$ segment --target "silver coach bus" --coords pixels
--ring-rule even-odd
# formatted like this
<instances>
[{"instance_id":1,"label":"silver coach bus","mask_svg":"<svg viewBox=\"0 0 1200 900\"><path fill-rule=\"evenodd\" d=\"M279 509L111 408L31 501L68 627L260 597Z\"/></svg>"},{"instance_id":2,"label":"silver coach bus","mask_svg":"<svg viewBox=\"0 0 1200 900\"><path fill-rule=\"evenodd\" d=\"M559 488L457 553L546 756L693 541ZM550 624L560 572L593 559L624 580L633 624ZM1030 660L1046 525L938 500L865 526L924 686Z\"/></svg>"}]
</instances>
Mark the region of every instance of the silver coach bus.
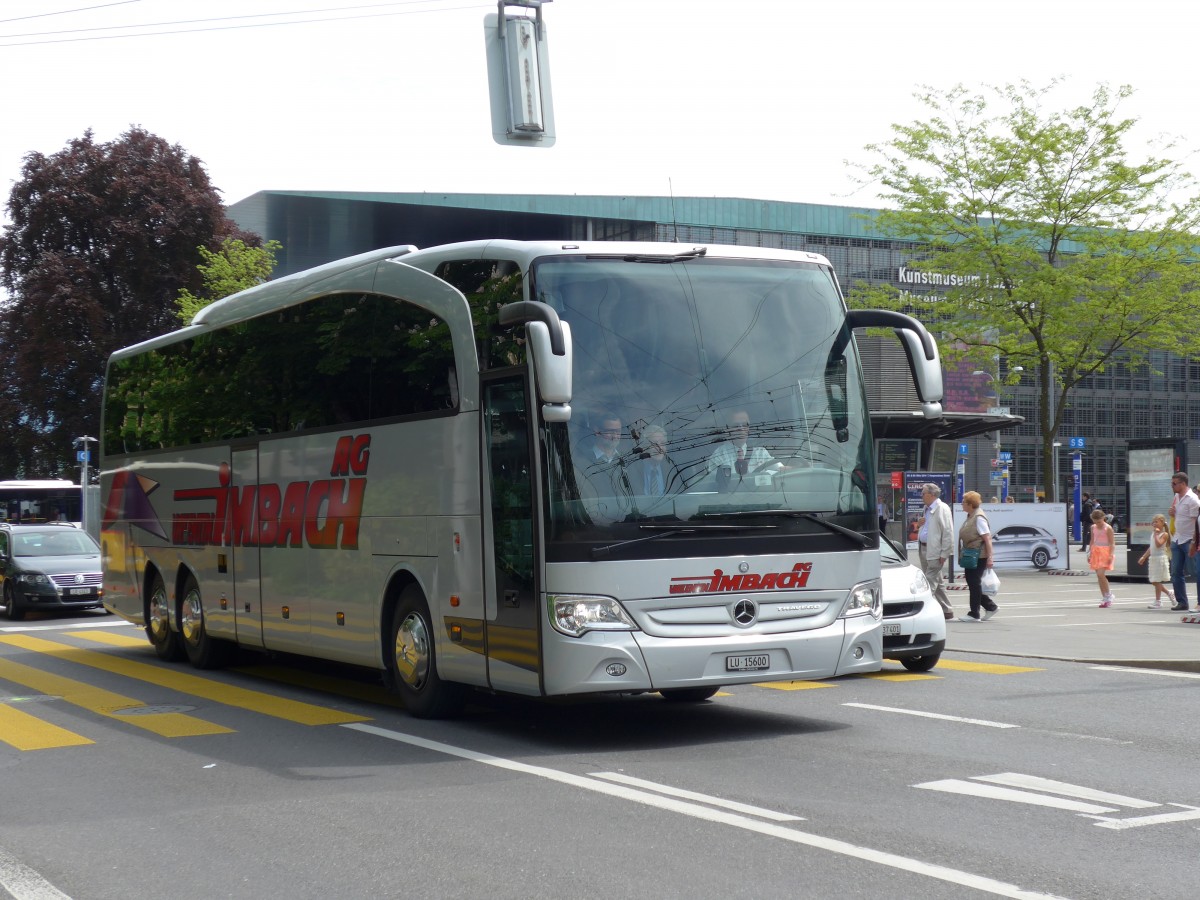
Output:
<instances>
[{"instance_id":1,"label":"silver coach bus","mask_svg":"<svg viewBox=\"0 0 1200 900\"><path fill-rule=\"evenodd\" d=\"M727 684L828 677L880 668L880 571L871 434L853 328L891 326L906 348L926 415L940 415L941 371L936 345L918 321L894 312L846 310L831 264L815 254L729 246L483 241L429 248L393 247L265 283L212 304L186 328L114 353L107 371L101 432L105 607L144 628L159 657L217 667L235 645L327 658L382 670L415 716L451 715L473 687L533 696L657 691L668 700L702 701Z\"/></svg>"}]
</instances>

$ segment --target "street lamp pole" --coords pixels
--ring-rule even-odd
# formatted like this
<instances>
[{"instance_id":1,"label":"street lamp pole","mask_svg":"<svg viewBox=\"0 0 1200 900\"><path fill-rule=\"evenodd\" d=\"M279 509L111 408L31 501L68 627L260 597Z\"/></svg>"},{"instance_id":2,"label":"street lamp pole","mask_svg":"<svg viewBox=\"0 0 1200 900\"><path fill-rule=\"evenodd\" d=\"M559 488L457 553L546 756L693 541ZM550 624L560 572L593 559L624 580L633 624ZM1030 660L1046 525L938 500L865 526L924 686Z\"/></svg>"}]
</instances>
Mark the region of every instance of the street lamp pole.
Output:
<instances>
[{"instance_id":1,"label":"street lamp pole","mask_svg":"<svg viewBox=\"0 0 1200 900\"><path fill-rule=\"evenodd\" d=\"M1056 441L1052 443L1053 455L1053 479L1054 477L1052 496L1052 502L1057 503L1059 498L1059 449L1063 443Z\"/></svg>"},{"instance_id":2,"label":"street lamp pole","mask_svg":"<svg viewBox=\"0 0 1200 900\"><path fill-rule=\"evenodd\" d=\"M88 510L90 443L99 443L97 438L85 435L74 439L73 444L78 447L82 444L82 450L78 451L77 457L81 465L81 524L85 531L88 527Z\"/></svg>"}]
</instances>

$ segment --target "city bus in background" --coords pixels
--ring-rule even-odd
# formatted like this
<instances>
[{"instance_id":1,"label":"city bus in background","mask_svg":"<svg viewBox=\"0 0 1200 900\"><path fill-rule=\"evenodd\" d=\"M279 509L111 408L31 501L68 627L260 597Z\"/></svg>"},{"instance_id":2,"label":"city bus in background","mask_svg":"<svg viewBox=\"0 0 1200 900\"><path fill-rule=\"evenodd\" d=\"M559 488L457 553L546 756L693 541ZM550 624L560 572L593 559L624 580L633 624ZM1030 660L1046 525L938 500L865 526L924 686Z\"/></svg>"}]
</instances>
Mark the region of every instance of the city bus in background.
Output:
<instances>
[{"instance_id":1,"label":"city bus in background","mask_svg":"<svg viewBox=\"0 0 1200 900\"><path fill-rule=\"evenodd\" d=\"M67 480L49 479L45 480L0 480L0 508L3 512L3 521L13 524L43 524L47 522L69 522L81 528L83 519L83 505L80 485Z\"/></svg>"},{"instance_id":2,"label":"city bus in background","mask_svg":"<svg viewBox=\"0 0 1200 900\"><path fill-rule=\"evenodd\" d=\"M906 349L925 415L940 416L941 367L935 342L916 320L894 312L847 310L830 263L816 254L734 246L494 241L386 248L266 283L218 301L200 312L191 326L113 353L106 374L100 448L105 607L144 628L159 657L218 667L236 646L316 657L380 669L414 716L443 716L459 710L471 688L533 696L657 692L670 701L699 701L730 684L816 678L879 670L881 663L880 561L870 425L853 328L892 327ZM746 461L733 455L737 436L747 438Z\"/></svg>"}]
</instances>

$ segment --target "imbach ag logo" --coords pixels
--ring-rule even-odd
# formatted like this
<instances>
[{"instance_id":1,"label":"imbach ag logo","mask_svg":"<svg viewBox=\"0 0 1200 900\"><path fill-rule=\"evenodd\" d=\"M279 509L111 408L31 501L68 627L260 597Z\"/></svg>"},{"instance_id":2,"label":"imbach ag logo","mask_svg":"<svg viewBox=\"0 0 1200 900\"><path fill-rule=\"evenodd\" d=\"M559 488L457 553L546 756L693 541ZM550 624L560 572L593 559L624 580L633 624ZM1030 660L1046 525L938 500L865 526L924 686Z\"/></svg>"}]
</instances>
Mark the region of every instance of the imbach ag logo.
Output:
<instances>
[{"instance_id":1,"label":"imbach ag logo","mask_svg":"<svg viewBox=\"0 0 1200 900\"><path fill-rule=\"evenodd\" d=\"M371 435L341 436L336 443L329 479L231 487L232 473L227 462L218 467L218 487L175 491L174 498L177 503L212 503L211 511L181 512L172 516L170 540L177 545L195 546L290 547L307 546L320 549L356 549L366 487ZM119 472L114 478L105 513L106 526L122 518L165 540L167 536L147 496L159 487L159 482L128 472Z\"/></svg>"},{"instance_id":2,"label":"imbach ag logo","mask_svg":"<svg viewBox=\"0 0 1200 900\"><path fill-rule=\"evenodd\" d=\"M812 569L812 563L796 563L790 571L761 574L752 573L733 575L727 575L720 569L715 569L711 575L697 576L673 577L669 588L669 594L684 594L747 591L791 590L805 587Z\"/></svg>"}]
</instances>

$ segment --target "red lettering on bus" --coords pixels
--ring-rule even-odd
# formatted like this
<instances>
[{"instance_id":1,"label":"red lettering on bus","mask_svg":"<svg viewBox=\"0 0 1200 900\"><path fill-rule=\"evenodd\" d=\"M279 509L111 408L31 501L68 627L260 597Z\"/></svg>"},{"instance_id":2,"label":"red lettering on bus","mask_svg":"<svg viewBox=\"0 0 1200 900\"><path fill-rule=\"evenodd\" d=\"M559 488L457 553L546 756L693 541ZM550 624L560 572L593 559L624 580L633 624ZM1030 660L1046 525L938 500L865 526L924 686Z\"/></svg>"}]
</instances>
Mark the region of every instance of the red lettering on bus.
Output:
<instances>
[{"instance_id":1,"label":"red lettering on bus","mask_svg":"<svg viewBox=\"0 0 1200 900\"><path fill-rule=\"evenodd\" d=\"M330 478L347 477L352 474L359 476L366 475L369 462L369 448L371 440L370 433L356 436L344 436L339 438L335 447L333 461L330 471Z\"/></svg>"},{"instance_id":2,"label":"red lettering on bus","mask_svg":"<svg viewBox=\"0 0 1200 900\"><path fill-rule=\"evenodd\" d=\"M279 516L281 501L281 491L278 484L265 484L259 486L255 528L257 539L256 543L260 546L271 546L276 543L279 527Z\"/></svg>"},{"instance_id":3,"label":"red lettering on bus","mask_svg":"<svg viewBox=\"0 0 1200 900\"><path fill-rule=\"evenodd\" d=\"M212 512L178 512L173 516L171 534L174 544L187 546L298 547L357 549L367 478L348 475L365 475L369 464L370 434L340 437L335 448L332 471L345 473L344 477L308 482L234 486L229 464L219 466L217 487L177 490L174 495L176 502L206 501L212 504Z\"/></svg>"},{"instance_id":4,"label":"red lettering on bus","mask_svg":"<svg viewBox=\"0 0 1200 900\"><path fill-rule=\"evenodd\" d=\"M309 488L308 482L295 482L287 485L279 517L279 532L276 545L298 547L303 546L303 531L306 501Z\"/></svg>"},{"instance_id":5,"label":"red lettering on bus","mask_svg":"<svg viewBox=\"0 0 1200 900\"><path fill-rule=\"evenodd\" d=\"M256 546L254 527L254 512L257 502L257 486L248 486L240 489L236 487L230 488L229 519L230 524L228 530L229 541L232 546Z\"/></svg>"}]
</instances>

